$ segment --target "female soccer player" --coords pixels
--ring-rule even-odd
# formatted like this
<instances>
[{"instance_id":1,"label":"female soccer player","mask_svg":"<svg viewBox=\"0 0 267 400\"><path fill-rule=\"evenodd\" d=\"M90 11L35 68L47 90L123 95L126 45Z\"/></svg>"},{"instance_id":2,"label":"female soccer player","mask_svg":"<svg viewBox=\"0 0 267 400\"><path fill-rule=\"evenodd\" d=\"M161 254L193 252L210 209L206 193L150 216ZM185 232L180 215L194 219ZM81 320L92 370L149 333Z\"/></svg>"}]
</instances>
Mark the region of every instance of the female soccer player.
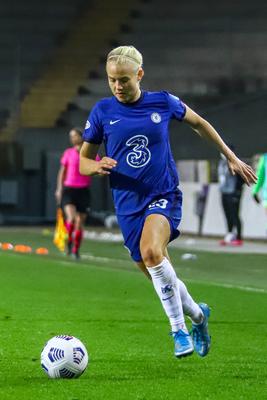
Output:
<instances>
[{"instance_id":1,"label":"female soccer player","mask_svg":"<svg viewBox=\"0 0 267 400\"><path fill-rule=\"evenodd\" d=\"M212 126L193 111L178 98L164 91L158 92L141 91L140 83L144 74L141 52L131 46L121 46L111 51L107 57L106 69L110 88L113 96L100 101L94 106L86 124L83 137L84 141L80 154L80 173L87 175L109 175L118 221L123 234L125 245L129 250L133 259L145 274L150 277L164 309L169 319L174 340L174 353L177 358L192 354L194 350L201 356L206 356L210 347L210 338L208 330L209 307L203 303L197 304L192 298L183 282L177 277L167 253L167 244L179 235L178 227L181 219L182 193L178 188L179 182L175 163L171 153L169 140L168 125L171 118L186 122L201 136L215 143L220 152L226 156L232 173L239 173L248 185L257 179L252 169L240 160L235 155L226 145ZM105 145L106 155L99 163L94 160L99 146L103 141ZM184 314L189 316L192 321L193 341L185 324Z\"/></svg>"},{"instance_id":2,"label":"female soccer player","mask_svg":"<svg viewBox=\"0 0 267 400\"><path fill-rule=\"evenodd\" d=\"M55 194L57 203L62 205L65 215L65 225L68 233L67 248L67 255L73 255L74 258L79 259L79 251L82 239L83 229L84 223L86 219L86 213L89 206L89 191L88 189L91 184L92 178L88 176L81 175L79 171L79 152L83 142L82 133L78 128L74 128L69 131L69 136L72 147L65 150L61 159L61 165L58 173L57 182L57 186Z\"/></svg>"}]
</instances>

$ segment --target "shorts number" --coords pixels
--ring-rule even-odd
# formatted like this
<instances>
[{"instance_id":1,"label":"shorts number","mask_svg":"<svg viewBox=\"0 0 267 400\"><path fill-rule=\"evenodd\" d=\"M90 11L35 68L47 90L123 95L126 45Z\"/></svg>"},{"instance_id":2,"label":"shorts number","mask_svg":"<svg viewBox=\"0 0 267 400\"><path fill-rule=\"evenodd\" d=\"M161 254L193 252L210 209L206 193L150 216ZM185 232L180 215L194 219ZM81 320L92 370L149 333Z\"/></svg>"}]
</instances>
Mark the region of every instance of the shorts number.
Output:
<instances>
[{"instance_id":1,"label":"shorts number","mask_svg":"<svg viewBox=\"0 0 267 400\"><path fill-rule=\"evenodd\" d=\"M169 200L164 199L160 199L150 204L148 207L150 209L158 207L164 209L166 208L168 201Z\"/></svg>"}]
</instances>

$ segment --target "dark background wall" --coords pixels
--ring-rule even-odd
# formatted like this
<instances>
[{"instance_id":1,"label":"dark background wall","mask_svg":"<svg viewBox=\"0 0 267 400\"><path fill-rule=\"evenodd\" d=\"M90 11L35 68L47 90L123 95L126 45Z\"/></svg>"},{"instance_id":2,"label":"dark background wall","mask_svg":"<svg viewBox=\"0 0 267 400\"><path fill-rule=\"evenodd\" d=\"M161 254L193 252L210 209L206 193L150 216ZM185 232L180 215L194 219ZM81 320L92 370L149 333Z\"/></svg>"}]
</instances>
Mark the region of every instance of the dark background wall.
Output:
<instances>
[{"instance_id":1,"label":"dark background wall","mask_svg":"<svg viewBox=\"0 0 267 400\"><path fill-rule=\"evenodd\" d=\"M255 95L240 96L240 100L218 105L211 106L208 110L199 110L199 113L215 127L226 142L234 144L237 152L240 156L249 160L254 155L267 150L267 93L263 92ZM202 140L184 124L173 122L171 125L171 136L173 153L176 159L212 159L218 157L218 152L211 146ZM190 106L190 102L186 103Z\"/></svg>"}]
</instances>

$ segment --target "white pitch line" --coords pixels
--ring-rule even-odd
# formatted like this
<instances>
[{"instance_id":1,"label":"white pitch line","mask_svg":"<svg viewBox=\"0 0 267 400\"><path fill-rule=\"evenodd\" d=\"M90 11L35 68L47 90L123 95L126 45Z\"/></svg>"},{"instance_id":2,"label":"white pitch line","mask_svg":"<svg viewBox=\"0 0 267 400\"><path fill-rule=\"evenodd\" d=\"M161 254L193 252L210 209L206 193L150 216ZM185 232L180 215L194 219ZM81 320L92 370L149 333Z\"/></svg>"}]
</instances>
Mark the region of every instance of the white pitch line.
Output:
<instances>
[{"instance_id":1,"label":"white pitch line","mask_svg":"<svg viewBox=\"0 0 267 400\"><path fill-rule=\"evenodd\" d=\"M192 283L201 284L205 284L220 287L231 289L234 289L251 292L267 294L267 290L260 288L246 286L229 284L227 283L221 283L212 281L208 281L189 279L185 278L184 280ZM119 259L104 257L100 257L87 254L84 255L82 255L82 259L105 263L114 262L121 264L128 264L133 265L133 262L128 260ZM69 263L65 261L64 263L64 261L59 263L64 264L62 265ZM108 270L115 269L114 267L113 267ZM135 272L134 268L131 272ZM128 272L130 271L128 270L124 270Z\"/></svg>"},{"instance_id":2,"label":"white pitch line","mask_svg":"<svg viewBox=\"0 0 267 400\"><path fill-rule=\"evenodd\" d=\"M220 287L231 289L235 289L250 292L258 293L267 294L267 289L246 286L229 284L227 283L220 283L212 281L206 281L190 279L185 278L184 280L192 283L201 284L205 284ZM99 257L87 254L83 255L82 254L82 259L87 260L104 263L115 262L119 264L128 264L133 265L133 262L129 260L119 259L104 257ZM58 263L62 265L69 266L73 264L77 264L77 262L72 260L68 260L70 261L59 261ZM125 271L130 272L135 272L135 270L130 271L126 269L125 270ZM83 262L82 265L86 265ZM107 269L111 271L111 268ZM113 269L115 269L114 266Z\"/></svg>"},{"instance_id":3,"label":"white pitch line","mask_svg":"<svg viewBox=\"0 0 267 400\"><path fill-rule=\"evenodd\" d=\"M267 290L262 288L251 287L247 286L235 285L226 283L222 283L211 281L204 281L200 280L200 281L192 279L184 279L184 280L192 283L201 284L205 284L213 286L221 287L225 288L234 289L251 292L267 294Z\"/></svg>"},{"instance_id":4,"label":"white pitch line","mask_svg":"<svg viewBox=\"0 0 267 400\"><path fill-rule=\"evenodd\" d=\"M97 257L92 255L86 254L85 254L81 256L83 260L90 260L95 261L109 263L107 262L113 261L122 263L129 262L129 261L121 259L115 259L107 257L101 257L97 256Z\"/></svg>"}]
</instances>

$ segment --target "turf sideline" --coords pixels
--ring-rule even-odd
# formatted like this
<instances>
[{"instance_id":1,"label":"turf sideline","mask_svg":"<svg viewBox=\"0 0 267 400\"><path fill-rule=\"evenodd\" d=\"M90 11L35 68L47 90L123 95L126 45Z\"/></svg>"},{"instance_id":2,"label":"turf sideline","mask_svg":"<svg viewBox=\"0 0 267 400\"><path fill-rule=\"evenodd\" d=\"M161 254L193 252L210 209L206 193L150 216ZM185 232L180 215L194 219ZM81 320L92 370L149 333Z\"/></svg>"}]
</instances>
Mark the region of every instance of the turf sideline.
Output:
<instances>
[{"instance_id":1,"label":"turf sideline","mask_svg":"<svg viewBox=\"0 0 267 400\"><path fill-rule=\"evenodd\" d=\"M267 294L267 290L261 288L230 284L226 283L220 283L212 281L208 281L188 279L184 279L184 281L196 284L200 284L221 287L229 289L233 289L257 293ZM122 268L113 266L112 263L115 262L121 264L135 265L131 261L120 259L104 257L99 257L91 255L82 254L82 260L88 260L98 262L111 263L112 267L111 265L108 269L107 267L102 267L105 269L112 270L110 269L117 270L122 270ZM139 270L134 268L131 270L127 269L123 269L124 271L131 272L136 272ZM66 261L59 262L64 265L68 264L70 263ZM84 263L81 265L89 265Z\"/></svg>"}]
</instances>

